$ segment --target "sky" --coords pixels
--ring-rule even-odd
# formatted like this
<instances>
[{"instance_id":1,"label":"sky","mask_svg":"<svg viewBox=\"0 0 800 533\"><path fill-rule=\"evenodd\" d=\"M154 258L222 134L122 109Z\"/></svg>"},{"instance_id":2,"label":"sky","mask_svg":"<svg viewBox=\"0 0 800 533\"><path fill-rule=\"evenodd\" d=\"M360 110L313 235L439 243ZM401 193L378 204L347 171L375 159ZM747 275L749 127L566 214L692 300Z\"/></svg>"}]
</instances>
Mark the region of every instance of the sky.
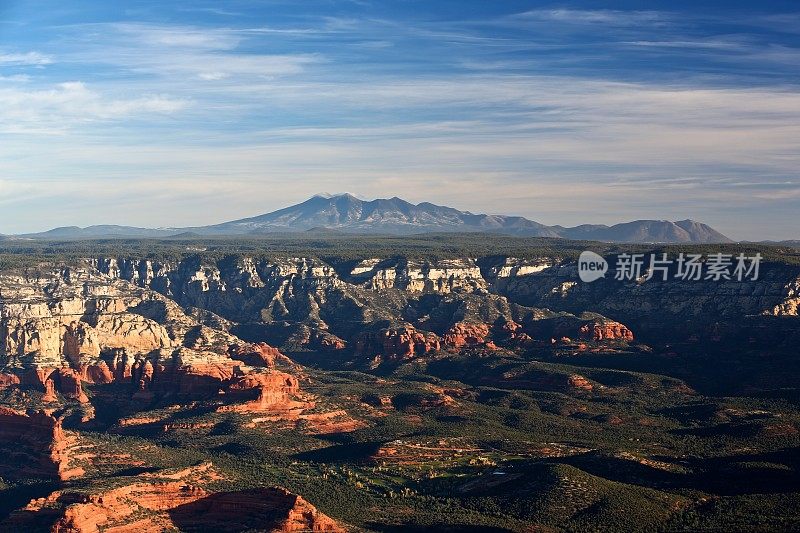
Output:
<instances>
[{"instance_id":1,"label":"sky","mask_svg":"<svg viewBox=\"0 0 800 533\"><path fill-rule=\"evenodd\" d=\"M428 201L474 212L521 215L545 224L615 223L637 219L701 220L735 239L800 239L800 4L781 1L551 1L424 0L100 1L0 0L0 233L15 234L69 225L116 224L155 227L197 226L257 215L297 203L317 193L349 192L366 199L397 196L416 203Z\"/></svg>"}]
</instances>

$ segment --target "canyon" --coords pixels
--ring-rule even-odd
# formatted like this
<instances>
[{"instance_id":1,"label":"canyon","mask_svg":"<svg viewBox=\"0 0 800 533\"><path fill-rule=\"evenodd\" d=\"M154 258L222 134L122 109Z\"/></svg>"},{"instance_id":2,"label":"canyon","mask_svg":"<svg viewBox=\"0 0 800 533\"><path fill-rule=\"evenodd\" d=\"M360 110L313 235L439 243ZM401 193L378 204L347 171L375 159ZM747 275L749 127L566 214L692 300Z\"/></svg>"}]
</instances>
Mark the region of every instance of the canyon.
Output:
<instances>
[{"instance_id":1,"label":"canyon","mask_svg":"<svg viewBox=\"0 0 800 533\"><path fill-rule=\"evenodd\" d=\"M716 466L692 466L673 457L659 459L659 443L683 438L679 432L716 431L735 439L740 431L767 453L790 453L800 431L800 418L783 404L761 399L758 407L712 394L782 395L793 386L792 355L799 340L800 266L790 261L766 261L757 281L579 281L574 257L551 250L522 256L465 254L439 257L363 254L359 257L278 254L182 253L171 259L109 254L0 269L0 476L24 495L29 478L48 484L5 510L4 527L52 531L217 530L313 531L382 530L408 501L436 501L448 494L485 498L484 490L508 490L503 482L535 474L553 485L522 490L557 494L579 478L602 493L606 482L623 483L633 500L645 497L637 479L601 470L613 447L626 472L634 463L659 465L686 486L717 495L700 474ZM676 500L669 484L650 471L642 474L669 506L702 505ZM340 490L354 500L388 505L376 524L354 504L343 505ZM503 526L521 532L532 521L517 510L509 510ZM472 473L457 486L438 481L439 468L455 473L467 467ZM763 475L782 486L794 486L777 468ZM634 426L656 444L628 446L621 442L638 442ZM535 520L550 524L556 511L545 506ZM484 513L469 514L472 525L494 523ZM549 461L556 457L569 461L569 471ZM414 515L434 519L420 506ZM725 447L733 455L739 441ZM614 444L601 440L611 431Z\"/></svg>"},{"instance_id":2,"label":"canyon","mask_svg":"<svg viewBox=\"0 0 800 533\"><path fill-rule=\"evenodd\" d=\"M330 264L320 259L307 258L261 259L238 257L202 264L194 258L173 264L121 258L92 259L93 266L106 275L153 289L183 305L206 309L242 325L268 321L286 329L279 340L292 339L292 333L305 326L311 333L296 336L321 348L320 336L328 346L339 347L354 340L353 333L382 320L396 324L404 322L436 334L440 341L459 322L479 323L491 328L499 317L520 322L537 322L548 313L599 313L598 324L609 322L602 315L652 331L691 333L710 330L715 323L733 321L756 325L759 317L796 317L800 295L800 268L771 262L764 266L760 279L753 281L681 281L637 283L603 279L591 284L579 283L575 263L556 256L521 259L497 256L426 261L376 258ZM592 330L592 336L631 337L628 332L575 322L577 329L563 324L555 334L578 337L582 326ZM542 330L552 322L545 320L534 329ZM357 328L344 322L358 322ZM339 314L349 315L341 322Z\"/></svg>"}]
</instances>

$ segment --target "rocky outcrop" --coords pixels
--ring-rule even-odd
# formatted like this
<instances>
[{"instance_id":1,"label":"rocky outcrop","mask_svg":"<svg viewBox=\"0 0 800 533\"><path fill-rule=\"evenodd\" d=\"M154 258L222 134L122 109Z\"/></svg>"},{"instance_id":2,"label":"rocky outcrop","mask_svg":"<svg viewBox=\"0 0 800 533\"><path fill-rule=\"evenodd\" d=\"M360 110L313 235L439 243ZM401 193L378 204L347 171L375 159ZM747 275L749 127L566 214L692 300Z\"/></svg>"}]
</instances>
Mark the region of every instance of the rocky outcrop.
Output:
<instances>
[{"instance_id":1,"label":"rocky outcrop","mask_svg":"<svg viewBox=\"0 0 800 533\"><path fill-rule=\"evenodd\" d=\"M276 258L260 260L239 256L204 262L196 257L176 263L157 264L150 261L103 258L91 262L103 273L157 290L185 306L201 308L230 320L246 323L284 323L289 327L299 327L289 342L293 347L316 350L345 348L345 339L355 339L360 331L380 321L411 322L415 328L429 330L444 335L455 321L493 324L497 316L456 316L442 327L435 327L403 315L408 306L416 307L425 295L490 297L487 292L505 296L510 303L568 313L597 312L620 321L630 329L704 330L710 317L733 321L760 314L796 316L800 269L789 265L763 264L758 281L679 281L618 282L608 278L590 284L579 282L575 262L554 256L523 258L508 257L462 258L424 261L375 257L341 265L308 258ZM623 329L594 328L583 336L574 331L561 336L597 341L631 339ZM500 313L521 324L524 315ZM91 347L91 338L80 341ZM282 345L287 336L272 344Z\"/></svg>"},{"instance_id":2,"label":"rocky outcrop","mask_svg":"<svg viewBox=\"0 0 800 533\"><path fill-rule=\"evenodd\" d=\"M21 381L18 375L13 374L5 373L0 373L0 390L9 387L13 387L19 385Z\"/></svg>"},{"instance_id":3,"label":"rocky outcrop","mask_svg":"<svg viewBox=\"0 0 800 533\"><path fill-rule=\"evenodd\" d=\"M604 321L596 321L581 325L579 329L579 339L588 340L597 342L607 340L616 340L631 341L634 339L634 335L628 327L618 322L606 320Z\"/></svg>"},{"instance_id":4,"label":"rocky outcrop","mask_svg":"<svg viewBox=\"0 0 800 533\"><path fill-rule=\"evenodd\" d=\"M436 293L443 294L463 292L473 292L477 290L486 290L488 286L481 274L480 268L473 259L456 259L433 261L390 260L386 261L375 258L361 261L350 270L348 280L373 290L398 289L412 293Z\"/></svg>"},{"instance_id":5,"label":"rocky outcrop","mask_svg":"<svg viewBox=\"0 0 800 533\"><path fill-rule=\"evenodd\" d=\"M569 393L594 390L594 385L586 378L578 374L570 374L554 372L548 372L532 370L514 371L505 373L501 379L489 376L485 377L485 384L523 389Z\"/></svg>"},{"instance_id":6,"label":"rocky outcrop","mask_svg":"<svg viewBox=\"0 0 800 533\"><path fill-rule=\"evenodd\" d=\"M106 384L114 382L114 376L108 364L105 360L101 360L94 364L81 364L79 367L80 376L81 380L93 384Z\"/></svg>"},{"instance_id":7,"label":"rocky outcrop","mask_svg":"<svg viewBox=\"0 0 800 533\"><path fill-rule=\"evenodd\" d=\"M308 403L296 400L296 396L300 393L299 381L295 377L285 373L272 371L273 372L253 372L234 378L227 388L228 395L234 398L252 398L254 393L258 396L247 402L221 408L222 411L253 412L277 411L309 407Z\"/></svg>"},{"instance_id":8,"label":"rocky outcrop","mask_svg":"<svg viewBox=\"0 0 800 533\"><path fill-rule=\"evenodd\" d=\"M322 289L347 283L372 290L398 289L410 293L425 292L446 293L493 291L524 304L574 312L590 310L612 314L614 309L639 307L641 311L657 310L662 297L670 300L663 310L672 315L689 310L692 315L701 315L710 302L731 314L795 313L800 268L772 263L763 264L759 280L754 282L668 282L670 291L682 293L684 297L667 296L660 282L640 284L615 282L606 280L590 284L579 284L575 263L558 257L544 256L536 258L490 257L475 259L461 258L433 261L369 258L350 265L340 278L334 267L317 259L289 258L256 261L249 257L230 258L204 263L194 258L177 263L159 263L146 260L103 258L90 261L98 270L114 278L125 279L143 287L149 287L176 299L183 305L191 305L239 320L244 318L242 312L254 311L247 318L257 318L258 306L253 306L256 294L272 293L289 284L297 287L296 280L306 280L305 287ZM592 301L602 303L597 309L587 305Z\"/></svg>"},{"instance_id":9,"label":"rocky outcrop","mask_svg":"<svg viewBox=\"0 0 800 533\"><path fill-rule=\"evenodd\" d=\"M53 403L64 399L85 403L89 401L82 382L97 385L114 383L131 385L131 391L144 398L157 394L173 394L198 397L217 393L228 385L240 367L250 364L269 367L279 365L295 368L294 363L276 349L262 343L248 345L224 331L214 330L189 317L174 303L148 289L103 276L89 270L65 269L48 271L0 274L0 364L8 370L1 385L18 384L42 392L42 402ZM145 281L155 279L146 273L160 271L149 268L139 271Z\"/></svg>"},{"instance_id":10,"label":"rocky outcrop","mask_svg":"<svg viewBox=\"0 0 800 533\"><path fill-rule=\"evenodd\" d=\"M532 259L525 259L509 257L479 259L478 262L482 268L482 274L495 292L503 293L508 283L521 278L527 278L531 276L550 269L559 264L561 260L551 257L544 257Z\"/></svg>"},{"instance_id":11,"label":"rocky outcrop","mask_svg":"<svg viewBox=\"0 0 800 533\"><path fill-rule=\"evenodd\" d=\"M266 487L228 492L214 492L208 488L209 483L221 478L209 462L199 466L176 472L161 472L131 477L126 484L109 489L89 489L83 492L57 491L44 498L31 501L25 508L16 512L2 525L9 530L31 529L36 524L41 529L57 533L95 533L99 531L131 532L138 531L205 531L344 532L343 528L300 496L279 487Z\"/></svg>"},{"instance_id":12,"label":"rocky outcrop","mask_svg":"<svg viewBox=\"0 0 800 533\"><path fill-rule=\"evenodd\" d=\"M598 315L586 314L579 317L572 315L561 314L550 318L528 321L524 326L524 331L533 338L538 340L555 342L563 338L568 343L573 339L579 339L583 341L602 342L634 341L634 334L626 325L605 318Z\"/></svg>"},{"instance_id":13,"label":"rocky outcrop","mask_svg":"<svg viewBox=\"0 0 800 533\"><path fill-rule=\"evenodd\" d=\"M232 345L229 349L230 358L241 361L251 366L263 366L269 368L275 368L277 363L283 363L290 366L294 366L294 362L277 349L263 342L252 344L244 344Z\"/></svg>"},{"instance_id":14,"label":"rocky outcrop","mask_svg":"<svg viewBox=\"0 0 800 533\"><path fill-rule=\"evenodd\" d=\"M445 347L457 350L465 347L476 346L485 343L490 330L488 325L481 323L476 323L458 322L450 327L447 332L443 335L442 340Z\"/></svg>"},{"instance_id":15,"label":"rocky outcrop","mask_svg":"<svg viewBox=\"0 0 800 533\"><path fill-rule=\"evenodd\" d=\"M149 287L185 306L207 310L227 319L242 322L252 322L266 317L277 318L292 314L295 305L305 308L308 302L295 300L293 293L315 293L320 289L336 287L342 283L333 267L315 259L303 258L286 258L269 261L263 260L257 261L247 257L229 257L216 261L203 262L196 258L190 258L178 263L160 262L120 258L105 258L93 259L89 262L99 271L113 278L129 281L140 287Z\"/></svg>"},{"instance_id":16,"label":"rocky outcrop","mask_svg":"<svg viewBox=\"0 0 800 533\"><path fill-rule=\"evenodd\" d=\"M508 278L504 283L495 285L495 290L520 304L574 313L580 313L588 310L612 317L628 325L639 335L661 339L670 336L684 339L696 334L703 335L714 322L722 321L749 326L758 315L797 316L798 288L800 284L800 267L794 265L762 262L758 280L682 280L678 279L618 282L612 276L590 283L579 282L575 263L564 262L544 269L534 274Z\"/></svg>"},{"instance_id":17,"label":"rocky outcrop","mask_svg":"<svg viewBox=\"0 0 800 533\"><path fill-rule=\"evenodd\" d=\"M376 331L363 333L356 339L356 354L361 356L370 357L379 356L389 360L399 360L412 358L419 355L438 351L441 346L439 338L434 333L417 331L413 326L406 325L404 326L383 328Z\"/></svg>"},{"instance_id":18,"label":"rocky outcrop","mask_svg":"<svg viewBox=\"0 0 800 533\"><path fill-rule=\"evenodd\" d=\"M584 377L577 374L573 374L568 377L567 382L569 387L574 389L578 389L590 391L594 388L591 382Z\"/></svg>"},{"instance_id":19,"label":"rocky outcrop","mask_svg":"<svg viewBox=\"0 0 800 533\"><path fill-rule=\"evenodd\" d=\"M40 411L31 416L6 407L0 407L0 449L4 458L0 463L0 472L3 477L14 478L34 477L52 479L65 479L69 477L68 459L67 454L68 441L62 428L61 420Z\"/></svg>"},{"instance_id":20,"label":"rocky outcrop","mask_svg":"<svg viewBox=\"0 0 800 533\"><path fill-rule=\"evenodd\" d=\"M248 529L265 530L284 533L307 532L325 532L336 533L346 531L332 519L322 513L300 496L280 487L271 487L229 492L214 493L196 500L192 503L171 509L169 513L171 521L184 530L211 529L235 531Z\"/></svg>"},{"instance_id":21,"label":"rocky outcrop","mask_svg":"<svg viewBox=\"0 0 800 533\"><path fill-rule=\"evenodd\" d=\"M96 357L100 355L101 347L96 330L85 322L79 322L72 320L64 329L62 352L65 357L72 361L77 362L86 357Z\"/></svg>"},{"instance_id":22,"label":"rocky outcrop","mask_svg":"<svg viewBox=\"0 0 800 533\"><path fill-rule=\"evenodd\" d=\"M288 332L281 343L290 349L341 350L348 346L337 333L353 331L351 345L358 356L400 360L439 350L443 346L456 351L469 346L496 348L495 339L519 344L530 341L530 331L520 331L518 319L533 312L517 309L504 297L487 294L493 280L537 275L547 270L554 260L542 261L453 259L430 262L371 259L356 263L340 273L318 260L298 258L255 262L246 257L205 263L194 259L157 269L150 265L121 267L126 263L113 260L99 260L94 262L101 271L149 286L169 287L169 294L185 305L212 305L211 311L233 319L269 323L272 332L278 331L282 322ZM229 353L246 364L273 365L276 354L264 347L239 347ZM628 336L622 331L597 327L597 341ZM374 329L383 320L395 324L406 318L403 314L418 315L417 323ZM441 295L445 299L425 317L426 294ZM171 282L159 284L147 273L152 271L168 277ZM506 316L505 330L492 324ZM441 333L441 340L433 333L423 332L418 325ZM579 331L567 331L559 336L579 337ZM371 296L376 292L382 293L383 299Z\"/></svg>"},{"instance_id":23,"label":"rocky outcrop","mask_svg":"<svg viewBox=\"0 0 800 533\"><path fill-rule=\"evenodd\" d=\"M493 325L492 330L493 334L498 340L510 342L519 345L524 345L528 343L532 340L529 334L525 333L522 324L505 317L500 317Z\"/></svg>"},{"instance_id":24,"label":"rocky outcrop","mask_svg":"<svg viewBox=\"0 0 800 533\"><path fill-rule=\"evenodd\" d=\"M84 392L82 387L80 374L71 368L60 368L55 374L58 381L58 388L65 397L83 403L89 402L89 398Z\"/></svg>"}]
</instances>

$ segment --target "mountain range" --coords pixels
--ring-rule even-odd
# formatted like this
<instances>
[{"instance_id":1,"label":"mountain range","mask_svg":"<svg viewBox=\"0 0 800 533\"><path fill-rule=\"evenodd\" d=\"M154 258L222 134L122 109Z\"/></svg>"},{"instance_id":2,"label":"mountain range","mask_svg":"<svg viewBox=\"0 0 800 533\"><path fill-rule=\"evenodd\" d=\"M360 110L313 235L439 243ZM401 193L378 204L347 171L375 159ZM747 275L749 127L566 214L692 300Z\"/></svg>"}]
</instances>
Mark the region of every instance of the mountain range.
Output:
<instances>
[{"instance_id":1,"label":"mountain range","mask_svg":"<svg viewBox=\"0 0 800 533\"><path fill-rule=\"evenodd\" d=\"M705 224L694 221L639 220L610 226L585 224L574 227L548 226L519 216L476 214L426 202L414 204L397 197L366 201L349 194L317 195L301 203L262 215L201 227L155 229L114 225L96 225L83 228L75 226L55 228L44 232L19 235L24 238L61 240L123 237L134 238L159 238L187 236L246 236L305 231L335 231L348 233L407 234L438 232L480 232L527 236L628 243L666 242L675 243L708 243L731 242L729 238Z\"/></svg>"}]
</instances>

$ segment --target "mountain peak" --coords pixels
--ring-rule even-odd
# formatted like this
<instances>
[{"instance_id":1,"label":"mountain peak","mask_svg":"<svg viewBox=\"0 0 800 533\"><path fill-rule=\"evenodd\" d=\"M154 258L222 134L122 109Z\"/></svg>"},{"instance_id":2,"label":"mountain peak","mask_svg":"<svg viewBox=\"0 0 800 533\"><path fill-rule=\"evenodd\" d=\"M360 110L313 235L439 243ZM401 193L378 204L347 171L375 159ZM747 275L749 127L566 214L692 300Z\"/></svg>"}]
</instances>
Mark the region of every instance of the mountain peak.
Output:
<instances>
[{"instance_id":1,"label":"mountain peak","mask_svg":"<svg viewBox=\"0 0 800 533\"><path fill-rule=\"evenodd\" d=\"M358 199L356 196L349 192L333 193L321 192L323 193L318 193L312 196L310 200L317 198L330 199L345 197L354 199Z\"/></svg>"},{"instance_id":2,"label":"mountain peak","mask_svg":"<svg viewBox=\"0 0 800 533\"><path fill-rule=\"evenodd\" d=\"M497 233L525 237L541 237L635 243L700 243L731 242L728 238L706 225L692 220L672 222L664 220L640 220L608 226L586 224L574 227L547 226L520 216L477 214L427 202L414 204L396 196L370 200L360 199L351 193L345 192L336 194L320 193L301 203L257 216L210 226L161 230L115 226L93 226L86 228L62 228L28 236L44 238L97 238L102 236L157 237L190 231L202 235L248 235L278 232L321 231L332 230L355 233L410 234L432 232L468 232Z\"/></svg>"}]
</instances>

